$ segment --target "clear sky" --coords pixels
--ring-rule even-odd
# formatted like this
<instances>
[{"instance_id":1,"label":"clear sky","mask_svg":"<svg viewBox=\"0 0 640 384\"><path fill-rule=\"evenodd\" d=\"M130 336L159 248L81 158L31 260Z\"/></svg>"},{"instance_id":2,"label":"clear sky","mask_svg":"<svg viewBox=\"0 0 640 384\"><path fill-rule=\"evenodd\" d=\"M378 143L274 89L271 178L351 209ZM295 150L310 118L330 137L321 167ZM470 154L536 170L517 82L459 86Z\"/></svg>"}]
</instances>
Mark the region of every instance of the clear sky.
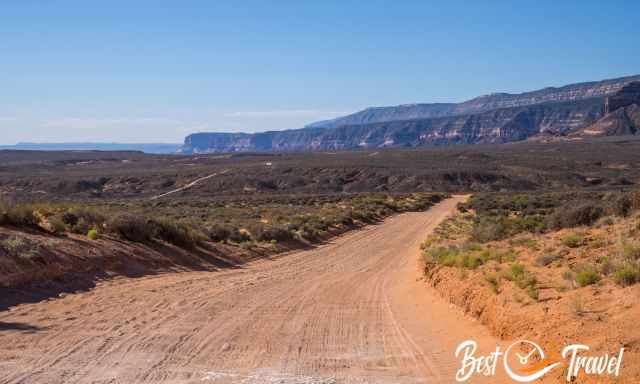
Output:
<instances>
[{"instance_id":1,"label":"clear sky","mask_svg":"<svg viewBox=\"0 0 640 384\"><path fill-rule=\"evenodd\" d=\"M295 128L316 120L334 117L370 106L457 101L496 91L519 92L545 87L640 73L640 0L627 1L481 1L301 1L187 1L61 1L3 0L0 5L0 145L21 141L42 142L85 141L134 142L181 142L186 134L198 131L255 131Z\"/></svg>"}]
</instances>

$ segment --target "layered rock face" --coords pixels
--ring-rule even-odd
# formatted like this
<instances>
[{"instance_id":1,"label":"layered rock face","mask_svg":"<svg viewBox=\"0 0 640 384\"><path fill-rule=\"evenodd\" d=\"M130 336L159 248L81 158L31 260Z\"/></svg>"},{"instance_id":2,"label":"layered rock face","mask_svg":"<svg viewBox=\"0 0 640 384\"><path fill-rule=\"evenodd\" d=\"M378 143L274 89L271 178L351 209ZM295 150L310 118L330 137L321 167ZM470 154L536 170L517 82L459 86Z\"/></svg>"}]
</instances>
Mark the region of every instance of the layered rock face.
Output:
<instances>
[{"instance_id":1,"label":"layered rock face","mask_svg":"<svg viewBox=\"0 0 640 384\"><path fill-rule=\"evenodd\" d=\"M640 134L640 82L633 82L624 87L618 92L606 98L604 107L605 115L593 124L583 129L576 132L575 135L584 136L603 136L626 135L633 135Z\"/></svg>"},{"instance_id":2,"label":"layered rock face","mask_svg":"<svg viewBox=\"0 0 640 384\"><path fill-rule=\"evenodd\" d=\"M610 95L615 93L628 84L634 81L640 81L640 75L621 78L592 82L573 84L557 88L553 87L520 94L497 93L478 97L461 103L427 104L415 104L385 107L369 108L353 114L331 120L313 123L307 126L330 128L347 125L357 125L378 122L441 117L480 113L497 109L519 107L544 103L573 101Z\"/></svg>"},{"instance_id":3,"label":"layered rock face","mask_svg":"<svg viewBox=\"0 0 640 384\"><path fill-rule=\"evenodd\" d=\"M640 82L640 76L571 85L558 88L548 88L516 95L502 93L479 97L459 104L417 104L392 107L371 108L351 115L328 121L314 123L302 129L266 132L253 134L235 133L200 133L187 136L182 152L187 153L235 152L244 151L294 151L397 147L410 147L436 145L489 143L503 143L524 140L540 134L556 136L576 135L592 136L585 128L594 126L604 115L606 99L609 111L613 106L629 108L629 98L635 100ZM618 127L604 130L608 132L625 132L630 129ZM625 110L625 115L634 116L635 110Z\"/></svg>"},{"instance_id":4,"label":"layered rock face","mask_svg":"<svg viewBox=\"0 0 640 384\"><path fill-rule=\"evenodd\" d=\"M614 112L620 108L626 107L633 104L640 104L640 81L638 82L633 82L625 86L618 92L613 95L606 97L605 102L605 114L608 114Z\"/></svg>"}]
</instances>

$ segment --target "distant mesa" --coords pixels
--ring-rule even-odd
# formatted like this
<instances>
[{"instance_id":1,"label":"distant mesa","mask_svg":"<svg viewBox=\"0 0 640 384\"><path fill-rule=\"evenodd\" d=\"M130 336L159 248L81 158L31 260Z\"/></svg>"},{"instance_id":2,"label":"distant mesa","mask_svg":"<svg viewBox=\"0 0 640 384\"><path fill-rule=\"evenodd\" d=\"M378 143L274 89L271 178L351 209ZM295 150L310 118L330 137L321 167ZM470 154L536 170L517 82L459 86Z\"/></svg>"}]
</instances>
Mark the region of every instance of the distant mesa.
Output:
<instances>
[{"instance_id":1,"label":"distant mesa","mask_svg":"<svg viewBox=\"0 0 640 384\"><path fill-rule=\"evenodd\" d=\"M637 109L640 84L640 75L549 88L518 94L498 93L482 96L459 103L412 104L384 107L374 107L335 119L312 123L303 128L290 130L255 133L198 133L187 136L181 149L183 153L306 151L355 149L363 148L414 147L465 144L504 143L541 138L576 138L606 135L633 134L637 132ZM606 118L615 122L607 122L609 129L596 126Z\"/></svg>"}]
</instances>

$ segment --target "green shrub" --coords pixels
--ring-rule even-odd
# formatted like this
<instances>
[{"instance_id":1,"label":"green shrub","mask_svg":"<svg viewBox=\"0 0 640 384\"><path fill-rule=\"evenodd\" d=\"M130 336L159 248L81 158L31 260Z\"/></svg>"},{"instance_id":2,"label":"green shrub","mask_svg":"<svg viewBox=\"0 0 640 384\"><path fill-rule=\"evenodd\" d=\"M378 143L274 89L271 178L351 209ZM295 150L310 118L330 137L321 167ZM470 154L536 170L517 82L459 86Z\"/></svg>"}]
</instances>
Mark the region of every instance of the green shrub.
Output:
<instances>
[{"instance_id":1,"label":"green shrub","mask_svg":"<svg viewBox=\"0 0 640 384\"><path fill-rule=\"evenodd\" d=\"M427 254L435 263L450 267L457 265L457 259L459 252L458 247L436 247L438 248L433 248L428 251Z\"/></svg>"},{"instance_id":2,"label":"green shrub","mask_svg":"<svg viewBox=\"0 0 640 384\"><path fill-rule=\"evenodd\" d=\"M635 261L639 259L640 259L640 246L633 244L625 243L622 247L622 256L625 260L630 261Z\"/></svg>"},{"instance_id":3,"label":"green shrub","mask_svg":"<svg viewBox=\"0 0 640 384\"><path fill-rule=\"evenodd\" d=\"M582 235L578 234L572 234L567 236L562 239L562 244L570 248L576 248L581 246L584 242L584 238Z\"/></svg>"},{"instance_id":4,"label":"green shrub","mask_svg":"<svg viewBox=\"0 0 640 384\"><path fill-rule=\"evenodd\" d=\"M38 246L27 238L21 236L13 235L1 241L0 242L0 246L6 249L9 253L18 257L22 259L30 259L38 255Z\"/></svg>"},{"instance_id":5,"label":"green shrub","mask_svg":"<svg viewBox=\"0 0 640 384\"><path fill-rule=\"evenodd\" d=\"M558 208L551 214L548 220L548 226L555 229L568 228L580 226L589 226L596 222L599 218L603 216L605 210L599 203L591 201L583 201L579 202L569 203Z\"/></svg>"},{"instance_id":6,"label":"green shrub","mask_svg":"<svg viewBox=\"0 0 640 384\"><path fill-rule=\"evenodd\" d=\"M25 238L20 236L13 235L3 240L2 241L2 246L11 252L13 252L17 251L27 245L28 242Z\"/></svg>"},{"instance_id":7,"label":"green shrub","mask_svg":"<svg viewBox=\"0 0 640 384\"><path fill-rule=\"evenodd\" d=\"M63 222L69 226L71 232L78 234L86 234L90 229L102 227L105 222L105 217L100 213L92 209L86 208L72 208L63 214L62 217Z\"/></svg>"},{"instance_id":8,"label":"green shrub","mask_svg":"<svg viewBox=\"0 0 640 384\"><path fill-rule=\"evenodd\" d=\"M154 232L154 226L149 223L146 219L130 214L119 214L110 219L107 224L107 227L109 231L127 240L138 242L148 242L153 238Z\"/></svg>"},{"instance_id":9,"label":"green shrub","mask_svg":"<svg viewBox=\"0 0 640 384\"><path fill-rule=\"evenodd\" d=\"M55 215L48 218L49 228L52 233L58 235L65 233L67 228L65 223L60 215Z\"/></svg>"},{"instance_id":10,"label":"green shrub","mask_svg":"<svg viewBox=\"0 0 640 384\"><path fill-rule=\"evenodd\" d=\"M95 229L90 229L87 233L87 238L91 240L96 240L99 238L99 234L97 230Z\"/></svg>"},{"instance_id":11,"label":"green shrub","mask_svg":"<svg viewBox=\"0 0 640 384\"><path fill-rule=\"evenodd\" d=\"M493 218L483 217L474 223L470 236L472 240L482 243L504 239L508 235L507 218L503 217Z\"/></svg>"},{"instance_id":12,"label":"green shrub","mask_svg":"<svg viewBox=\"0 0 640 384\"><path fill-rule=\"evenodd\" d=\"M485 275L484 278L486 282L490 285L491 289L494 294L498 294L500 292L499 289L499 281L497 276L495 275Z\"/></svg>"},{"instance_id":13,"label":"green shrub","mask_svg":"<svg viewBox=\"0 0 640 384\"><path fill-rule=\"evenodd\" d=\"M513 219L513 225L516 229L517 232L522 232L541 233L546 229L546 225L545 221L544 216L535 214L537 215L529 215Z\"/></svg>"},{"instance_id":14,"label":"green shrub","mask_svg":"<svg viewBox=\"0 0 640 384\"><path fill-rule=\"evenodd\" d=\"M615 271L615 266L608 256L606 256L599 259L599 270L601 274L605 275L605 276L610 274Z\"/></svg>"},{"instance_id":15,"label":"green shrub","mask_svg":"<svg viewBox=\"0 0 640 384\"><path fill-rule=\"evenodd\" d=\"M251 229L251 233L255 240L264 242L268 242L272 240L280 241L284 241L292 239L293 237L292 233L285 228L277 226L257 226Z\"/></svg>"},{"instance_id":16,"label":"green shrub","mask_svg":"<svg viewBox=\"0 0 640 384\"><path fill-rule=\"evenodd\" d=\"M479 256L485 263L489 261L495 261L498 263L502 263L508 261L515 261L516 257L515 253L511 250L502 251L504 250L490 249L489 248L482 250L479 254Z\"/></svg>"},{"instance_id":17,"label":"green shrub","mask_svg":"<svg viewBox=\"0 0 640 384\"><path fill-rule=\"evenodd\" d=\"M531 273L526 272L524 266L520 264L516 263L510 266L507 270L503 272L503 277L508 280L514 282L517 287L526 291L529 296L537 301L538 297L537 280Z\"/></svg>"},{"instance_id":18,"label":"green shrub","mask_svg":"<svg viewBox=\"0 0 640 384\"><path fill-rule=\"evenodd\" d=\"M520 238L518 239L510 240L510 244L514 246L520 246L531 249L535 249L539 246L538 245L537 241L535 239L527 238Z\"/></svg>"},{"instance_id":19,"label":"green shrub","mask_svg":"<svg viewBox=\"0 0 640 384\"><path fill-rule=\"evenodd\" d=\"M539 298L539 291L537 287L535 285L535 281L534 284L527 285L525 289L526 292L528 296L537 301Z\"/></svg>"},{"instance_id":20,"label":"green shrub","mask_svg":"<svg viewBox=\"0 0 640 384\"><path fill-rule=\"evenodd\" d=\"M598 272L592 267L586 267L576 273L575 279L579 286L583 287L594 284L600 281L600 276Z\"/></svg>"},{"instance_id":21,"label":"green shrub","mask_svg":"<svg viewBox=\"0 0 640 384\"><path fill-rule=\"evenodd\" d=\"M200 241L200 237L196 231L196 230L183 223L180 223L166 219L157 219L148 224L156 227L152 235L164 241L182 248L191 249L195 248Z\"/></svg>"},{"instance_id":22,"label":"green shrub","mask_svg":"<svg viewBox=\"0 0 640 384\"><path fill-rule=\"evenodd\" d=\"M523 265L516 263L514 264L513 264L503 273L503 277L510 281L514 281L514 282L524 278L525 271Z\"/></svg>"},{"instance_id":23,"label":"green shrub","mask_svg":"<svg viewBox=\"0 0 640 384\"><path fill-rule=\"evenodd\" d=\"M640 282L640 268L636 265L625 263L614 272L613 277L614 281L618 284L624 287Z\"/></svg>"},{"instance_id":24,"label":"green shrub","mask_svg":"<svg viewBox=\"0 0 640 384\"><path fill-rule=\"evenodd\" d=\"M2 203L0 206L0 225L10 225L18 227L27 227L38 228L39 220L35 214L32 205L12 204Z\"/></svg>"},{"instance_id":25,"label":"green shrub","mask_svg":"<svg viewBox=\"0 0 640 384\"><path fill-rule=\"evenodd\" d=\"M483 264L483 262L481 258L475 255L467 253L461 253L457 261L459 267L464 268L470 269L474 269L478 267Z\"/></svg>"}]
</instances>

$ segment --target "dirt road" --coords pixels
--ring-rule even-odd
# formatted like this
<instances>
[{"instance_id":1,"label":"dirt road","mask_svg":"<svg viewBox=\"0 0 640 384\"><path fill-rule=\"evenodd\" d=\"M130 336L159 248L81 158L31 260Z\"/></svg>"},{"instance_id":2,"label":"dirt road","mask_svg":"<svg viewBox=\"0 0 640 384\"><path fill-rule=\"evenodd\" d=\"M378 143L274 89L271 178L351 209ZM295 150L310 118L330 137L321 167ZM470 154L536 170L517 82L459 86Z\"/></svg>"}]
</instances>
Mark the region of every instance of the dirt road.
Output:
<instances>
[{"instance_id":1,"label":"dirt road","mask_svg":"<svg viewBox=\"0 0 640 384\"><path fill-rule=\"evenodd\" d=\"M214 173L197 179L181 187L167 192L162 194L151 197L150 200L155 200L180 192L185 191L195 186L201 182L217 176L219 176L228 173L228 170L222 170L224 171Z\"/></svg>"},{"instance_id":2,"label":"dirt road","mask_svg":"<svg viewBox=\"0 0 640 384\"><path fill-rule=\"evenodd\" d=\"M452 383L458 363L453 354L457 344L468 337L494 347L496 343L485 330L433 295L420 279L417 261L419 244L436 224L453 210L459 198L452 198L425 212L398 215L378 225L345 235L320 248L293 253L273 260L261 260L238 269L215 272L187 272L105 282L93 290L39 303L22 305L0 314L0 383L285 383Z\"/></svg>"}]
</instances>

